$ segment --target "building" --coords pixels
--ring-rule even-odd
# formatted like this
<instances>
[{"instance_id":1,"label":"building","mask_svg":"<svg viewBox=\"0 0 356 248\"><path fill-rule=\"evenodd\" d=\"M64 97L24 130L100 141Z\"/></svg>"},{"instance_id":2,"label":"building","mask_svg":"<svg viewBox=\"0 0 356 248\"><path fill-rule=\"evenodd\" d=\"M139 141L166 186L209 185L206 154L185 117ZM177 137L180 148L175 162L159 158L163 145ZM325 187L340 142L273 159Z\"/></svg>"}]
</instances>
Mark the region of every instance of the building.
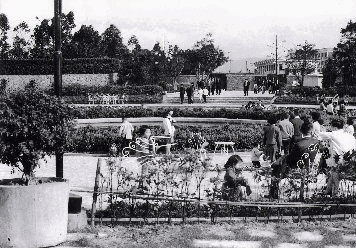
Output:
<instances>
[{"instance_id":1,"label":"building","mask_svg":"<svg viewBox=\"0 0 356 248\"><path fill-rule=\"evenodd\" d=\"M255 82L259 84L260 83L267 80L276 81L276 75L279 83L285 83L286 81L286 70L287 68L285 59L277 60L277 64L275 59L264 59L266 60L261 60L254 63L255 67L256 67L255 72ZM277 73L276 70L276 66L277 68Z\"/></svg>"},{"instance_id":2,"label":"building","mask_svg":"<svg viewBox=\"0 0 356 248\"><path fill-rule=\"evenodd\" d=\"M317 49L318 52L316 56L315 55L316 64L316 68L315 73L317 73L321 74L322 72L322 70L325 65L328 58L331 58L334 50L333 48L323 48L321 49Z\"/></svg>"}]
</instances>

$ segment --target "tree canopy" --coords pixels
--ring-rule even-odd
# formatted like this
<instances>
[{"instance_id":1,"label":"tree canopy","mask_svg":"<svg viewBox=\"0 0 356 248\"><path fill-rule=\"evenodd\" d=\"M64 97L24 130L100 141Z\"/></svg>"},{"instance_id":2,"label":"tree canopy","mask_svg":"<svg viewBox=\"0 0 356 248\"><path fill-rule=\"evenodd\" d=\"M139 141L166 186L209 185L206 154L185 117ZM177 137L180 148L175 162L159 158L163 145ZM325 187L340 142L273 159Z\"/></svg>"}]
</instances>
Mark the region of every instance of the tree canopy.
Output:
<instances>
[{"instance_id":1,"label":"tree canopy","mask_svg":"<svg viewBox=\"0 0 356 248\"><path fill-rule=\"evenodd\" d=\"M62 53L64 59L89 58L112 58L121 60L121 66L116 69L119 74L118 84L159 84L164 87L167 82L175 81L180 74L184 73L196 75L198 80L204 80L218 67L228 61L228 59L220 48L216 46L213 36L209 33L199 41L192 45L191 49L183 50L177 45L170 44L167 48L158 42L155 43L151 50L142 48L137 37L133 34L125 45L120 29L112 24L101 34L91 25L82 25L78 30L74 32L75 25L75 14L71 11L66 14L62 13L61 18L62 31L61 35L62 41ZM13 29L15 34L11 47L7 42L8 38L7 33L10 28L7 18L5 14L0 14L0 59L45 59L52 60L54 51L54 19L45 19L41 20L37 18L39 22L31 32L28 27L27 23L22 22Z\"/></svg>"},{"instance_id":2,"label":"tree canopy","mask_svg":"<svg viewBox=\"0 0 356 248\"><path fill-rule=\"evenodd\" d=\"M306 40L304 44L300 44L294 49L290 51L287 60L287 66L290 72L296 77L299 82L300 86L303 87L304 81L304 77L308 74L312 73L315 70L316 66L316 59L317 51L315 48L315 44L312 44L307 41Z\"/></svg>"}]
</instances>

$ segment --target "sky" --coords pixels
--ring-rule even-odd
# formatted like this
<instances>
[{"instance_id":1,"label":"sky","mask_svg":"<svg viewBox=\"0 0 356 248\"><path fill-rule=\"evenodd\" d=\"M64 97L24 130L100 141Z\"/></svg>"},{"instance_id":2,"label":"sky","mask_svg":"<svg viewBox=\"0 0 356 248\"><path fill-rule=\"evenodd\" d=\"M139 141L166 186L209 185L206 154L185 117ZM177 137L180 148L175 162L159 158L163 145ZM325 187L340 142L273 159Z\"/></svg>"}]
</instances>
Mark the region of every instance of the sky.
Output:
<instances>
[{"instance_id":1,"label":"sky","mask_svg":"<svg viewBox=\"0 0 356 248\"><path fill-rule=\"evenodd\" d=\"M212 33L217 46L225 52L233 62L247 58L266 58L274 53L276 34L278 38L277 44L280 52L292 48L306 40L310 43L316 44L316 48L335 47L340 39L340 30L345 27L348 21L356 21L356 0L350 0L243 0L145 0L62 0L63 14L73 10L75 16L76 30L82 25L91 25L101 33L112 23L120 29L125 43L132 35L136 35L143 48L151 49L157 40L162 46L177 45L184 49L191 48L195 42L201 39L208 33ZM22 21L27 22L32 29L40 22L36 17L41 20L45 18L52 18L54 11L54 0L0 0L0 13L4 13L8 18L12 29Z\"/></svg>"}]
</instances>

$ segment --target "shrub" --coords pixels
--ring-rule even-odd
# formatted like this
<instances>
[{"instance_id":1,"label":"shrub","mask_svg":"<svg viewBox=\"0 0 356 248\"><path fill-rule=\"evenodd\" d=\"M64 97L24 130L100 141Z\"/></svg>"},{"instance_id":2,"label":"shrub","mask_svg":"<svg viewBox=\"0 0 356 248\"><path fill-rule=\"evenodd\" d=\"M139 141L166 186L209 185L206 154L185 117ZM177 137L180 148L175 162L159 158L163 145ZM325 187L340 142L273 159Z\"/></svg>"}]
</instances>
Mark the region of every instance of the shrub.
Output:
<instances>
[{"instance_id":1,"label":"shrub","mask_svg":"<svg viewBox=\"0 0 356 248\"><path fill-rule=\"evenodd\" d=\"M62 93L63 96L86 96L89 94L114 94L121 95L124 93L127 95L161 95L163 91L162 87L155 85L132 86L125 86L127 87L115 85L95 86L90 86L79 84L72 84L70 85L63 86Z\"/></svg>"},{"instance_id":2,"label":"shrub","mask_svg":"<svg viewBox=\"0 0 356 248\"><path fill-rule=\"evenodd\" d=\"M202 127L194 126L183 126L176 129L175 142L177 145L171 150L182 150L188 146L188 138L190 138L192 132L200 132L209 144L207 149L213 152L215 147L214 142L217 141L230 141L235 142L235 149L252 149L254 142L262 142L262 133L263 125L259 124L233 124L230 125ZM70 133L70 142L67 148L67 152L107 153L112 143L116 143L119 150L122 150L122 140L118 133L120 128L114 127L105 128L89 127L83 127L75 130ZM161 127L150 127L152 131L153 135L159 135L164 133Z\"/></svg>"},{"instance_id":3,"label":"shrub","mask_svg":"<svg viewBox=\"0 0 356 248\"><path fill-rule=\"evenodd\" d=\"M156 109L147 109L143 107L134 107L112 106L72 106L71 111L71 115L75 118L85 119L100 118L118 118L124 115L131 117L161 117L169 111L173 109L175 117L188 117L211 118L245 119L262 120L268 119L270 115L274 114L277 111L273 110L247 110L243 108L236 109L214 108L211 109L198 107L188 108L182 108L160 107Z\"/></svg>"},{"instance_id":4,"label":"shrub","mask_svg":"<svg viewBox=\"0 0 356 248\"><path fill-rule=\"evenodd\" d=\"M61 102L55 97L47 95L38 89L34 81L32 81L26 86L24 90L1 97L0 108L1 117L0 122L0 162L6 164L18 169L24 173L24 182L27 183L33 181L34 171L38 164L38 160L43 158L47 155L51 155L57 152L62 153L67 142L68 135L72 126L71 118L68 114L69 110L67 106Z\"/></svg>"},{"instance_id":5,"label":"shrub","mask_svg":"<svg viewBox=\"0 0 356 248\"><path fill-rule=\"evenodd\" d=\"M120 60L116 59L108 58L82 58L78 59L63 59L63 74L108 74L116 72L119 70L121 64ZM53 60L41 59L32 59L30 60L0 60L0 75L49 75L53 74Z\"/></svg>"}]
</instances>

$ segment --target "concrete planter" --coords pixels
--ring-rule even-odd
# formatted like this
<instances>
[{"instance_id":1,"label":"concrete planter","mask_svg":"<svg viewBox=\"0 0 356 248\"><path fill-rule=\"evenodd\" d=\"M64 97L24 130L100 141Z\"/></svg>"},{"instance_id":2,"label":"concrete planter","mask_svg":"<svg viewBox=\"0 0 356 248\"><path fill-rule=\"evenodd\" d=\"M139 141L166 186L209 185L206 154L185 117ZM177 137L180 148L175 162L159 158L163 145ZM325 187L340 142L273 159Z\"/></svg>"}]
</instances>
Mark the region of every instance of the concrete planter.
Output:
<instances>
[{"instance_id":1,"label":"concrete planter","mask_svg":"<svg viewBox=\"0 0 356 248\"><path fill-rule=\"evenodd\" d=\"M6 181L12 180L0 180L0 247L26 247L28 248L53 246L65 241L67 232L68 210L69 184L67 180L55 178L40 178L43 182L51 180L51 182L28 186L10 185L1 185Z\"/></svg>"}]
</instances>

